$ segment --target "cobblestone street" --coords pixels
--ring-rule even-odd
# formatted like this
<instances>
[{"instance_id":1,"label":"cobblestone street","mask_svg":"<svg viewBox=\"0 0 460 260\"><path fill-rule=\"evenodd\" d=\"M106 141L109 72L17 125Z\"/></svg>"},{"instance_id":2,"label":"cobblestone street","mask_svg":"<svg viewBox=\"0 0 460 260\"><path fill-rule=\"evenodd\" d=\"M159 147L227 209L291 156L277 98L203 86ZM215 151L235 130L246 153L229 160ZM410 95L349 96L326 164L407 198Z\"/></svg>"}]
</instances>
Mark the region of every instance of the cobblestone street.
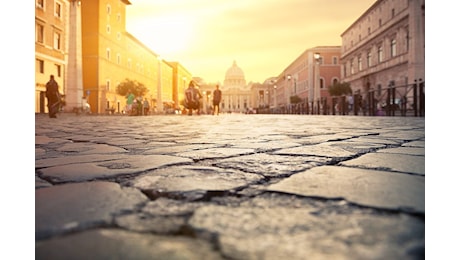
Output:
<instances>
[{"instance_id":1,"label":"cobblestone street","mask_svg":"<svg viewBox=\"0 0 460 260\"><path fill-rule=\"evenodd\" d=\"M35 120L35 259L354 259L425 259L425 118L409 117L391 117L223 114L218 116L205 115L123 116L77 116L73 114L59 114L56 120L44 114L36 114Z\"/></svg>"}]
</instances>

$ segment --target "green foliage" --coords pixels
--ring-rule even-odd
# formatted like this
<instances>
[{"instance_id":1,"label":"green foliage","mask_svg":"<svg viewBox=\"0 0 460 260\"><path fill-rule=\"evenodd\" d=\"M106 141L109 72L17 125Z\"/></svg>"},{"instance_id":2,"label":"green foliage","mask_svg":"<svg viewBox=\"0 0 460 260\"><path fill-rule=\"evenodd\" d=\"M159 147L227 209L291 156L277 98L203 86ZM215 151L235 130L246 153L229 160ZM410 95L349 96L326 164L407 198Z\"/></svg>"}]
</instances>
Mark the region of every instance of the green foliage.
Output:
<instances>
[{"instance_id":1,"label":"green foliage","mask_svg":"<svg viewBox=\"0 0 460 260\"><path fill-rule=\"evenodd\" d=\"M295 95L293 96L291 96L290 99L290 103L293 104L301 103L302 101L302 100L299 96Z\"/></svg>"},{"instance_id":2,"label":"green foliage","mask_svg":"<svg viewBox=\"0 0 460 260\"><path fill-rule=\"evenodd\" d=\"M126 79L118 85L116 89L117 94L124 96L125 96L130 92L132 92L136 97L139 96L144 96L148 91L148 90L143 84L136 81L134 80Z\"/></svg>"},{"instance_id":3,"label":"green foliage","mask_svg":"<svg viewBox=\"0 0 460 260\"><path fill-rule=\"evenodd\" d=\"M345 82L341 83L336 83L333 85L329 87L329 94L332 96L340 96L345 95L352 94L352 90L349 83Z\"/></svg>"}]
</instances>

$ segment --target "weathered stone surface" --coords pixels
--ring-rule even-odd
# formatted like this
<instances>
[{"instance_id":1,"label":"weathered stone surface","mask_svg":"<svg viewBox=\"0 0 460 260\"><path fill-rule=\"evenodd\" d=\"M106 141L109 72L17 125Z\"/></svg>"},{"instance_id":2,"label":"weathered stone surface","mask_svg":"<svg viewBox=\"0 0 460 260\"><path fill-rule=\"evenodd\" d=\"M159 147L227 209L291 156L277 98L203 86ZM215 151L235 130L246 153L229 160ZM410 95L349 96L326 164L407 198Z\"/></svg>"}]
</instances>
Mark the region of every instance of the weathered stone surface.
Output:
<instances>
[{"instance_id":1,"label":"weathered stone surface","mask_svg":"<svg viewBox=\"0 0 460 260\"><path fill-rule=\"evenodd\" d=\"M340 159L354 156L357 153L348 151L342 148L343 147L334 146L330 143L322 143L314 145L307 145L299 147L290 148L282 149L278 151L274 152L274 154L287 155L295 155L316 156L320 156Z\"/></svg>"},{"instance_id":2,"label":"weathered stone surface","mask_svg":"<svg viewBox=\"0 0 460 260\"><path fill-rule=\"evenodd\" d=\"M425 154L425 150L424 148L410 147L399 147L397 148L392 148L384 149L377 151L380 153L390 153L394 154L413 155L424 156Z\"/></svg>"},{"instance_id":3,"label":"weathered stone surface","mask_svg":"<svg viewBox=\"0 0 460 260\"><path fill-rule=\"evenodd\" d=\"M35 160L35 169L69 164L79 164L91 162L98 162L129 158L123 154L108 154L110 155L102 154L91 154L81 155L77 154L72 156L64 156L52 158L40 159Z\"/></svg>"},{"instance_id":4,"label":"weathered stone surface","mask_svg":"<svg viewBox=\"0 0 460 260\"><path fill-rule=\"evenodd\" d=\"M228 148L209 148L211 149L198 150L194 151L182 152L176 154L177 156L186 157L198 160L202 159L221 158L225 158L233 156L249 154L254 152L254 150L252 149L248 149Z\"/></svg>"},{"instance_id":5,"label":"weathered stone surface","mask_svg":"<svg viewBox=\"0 0 460 260\"><path fill-rule=\"evenodd\" d=\"M101 178L115 177L119 175L123 175L139 173L149 170L158 168L162 166L186 163L191 163L190 159L165 155L134 155L115 160L99 162L74 164L62 165L40 169L39 171L42 175L52 179L55 182L81 181L90 180Z\"/></svg>"},{"instance_id":6,"label":"weathered stone surface","mask_svg":"<svg viewBox=\"0 0 460 260\"><path fill-rule=\"evenodd\" d=\"M157 170L143 176L134 179L132 182L133 187L143 190L157 190L165 192L176 192L174 191L184 192L197 190L216 191L222 191L235 189L260 181L263 177L259 175L247 173L229 169L223 169L215 167L197 166L175 166Z\"/></svg>"},{"instance_id":7,"label":"weathered stone surface","mask_svg":"<svg viewBox=\"0 0 460 260\"><path fill-rule=\"evenodd\" d=\"M116 146L112 146L104 144L84 143L68 143L58 148L57 151L70 153L87 154L99 154L97 153L104 154L119 153L123 153L128 152L124 149Z\"/></svg>"},{"instance_id":8,"label":"weathered stone surface","mask_svg":"<svg viewBox=\"0 0 460 260\"><path fill-rule=\"evenodd\" d=\"M353 168L332 166L320 166L291 176L275 184L268 186L267 190L301 195L313 197L321 197L333 199L343 198L350 202L369 207L384 208L398 210L405 210L424 213L425 209L425 184L424 177L405 174Z\"/></svg>"},{"instance_id":9,"label":"weathered stone surface","mask_svg":"<svg viewBox=\"0 0 460 260\"><path fill-rule=\"evenodd\" d=\"M375 169L380 170L388 170L408 173L421 175L425 175L425 156L418 156L402 154L390 153L378 152L376 153L371 153L365 154L357 158L347 161L339 163L340 165L352 167L365 168Z\"/></svg>"},{"instance_id":10,"label":"weathered stone surface","mask_svg":"<svg viewBox=\"0 0 460 260\"><path fill-rule=\"evenodd\" d=\"M52 186L53 185L49 183L44 180L39 178L39 177L36 176L35 179L35 187L36 189L40 188L44 188Z\"/></svg>"},{"instance_id":11,"label":"weathered stone surface","mask_svg":"<svg viewBox=\"0 0 460 260\"><path fill-rule=\"evenodd\" d=\"M182 237L163 236L135 233L123 230L111 229L96 229L53 239L48 241L38 242L35 247L35 253L36 259L58 260L63 259L134 259L138 260L165 259L182 259L186 260L193 259L222 259L219 253L215 251L211 245L203 241L195 239Z\"/></svg>"},{"instance_id":12,"label":"weathered stone surface","mask_svg":"<svg viewBox=\"0 0 460 260\"><path fill-rule=\"evenodd\" d=\"M328 163L330 159L322 157L310 156L292 156L276 155L262 154L258 153L258 154L247 155L236 158L231 158L223 159L216 163L215 166L223 168L230 168L260 174L269 177L273 177L287 175L304 170L308 169L315 166Z\"/></svg>"},{"instance_id":13,"label":"weathered stone surface","mask_svg":"<svg viewBox=\"0 0 460 260\"><path fill-rule=\"evenodd\" d=\"M190 220L190 224L194 229L217 235L220 248L224 256L233 259L419 259L411 254L415 251L423 256L424 238L424 223L414 218L398 215L376 215L349 213L345 214L333 214L316 216L311 208L267 207L240 207L209 206L198 208Z\"/></svg>"},{"instance_id":14,"label":"weathered stone surface","mask_svg":"<svg viewBox=\"0 0 460 260\"><path fill-rule=\"evenodd\" d=\"M36 239L42 239L54 235L78 229L83 229L100 225L111 223L114 215L127 211L134 210L140 203L146 203L147 199L140 191L130 188L121 188L118 184L109 182L90 182L84 183L56 185L52 187L39 189L35 190L35 235Z\"/></svg>"},{"instance_id":15,"label":"weathered stone surface","mask_svg":"<svg viewBox=\"0 0 460 260\"><path fill-rule=\"evenodd\" d=\"M36 207L35 239L37 259L318 259L424 259L425 244L424 193L424 118L294 115L259 115L225 114L218 116L195 116L163 115L131 117L127 116L77 116L65 113L52 120L43 115L35 115L36 156L35 161ZM79 182L63 186L62 182Z\"/></svg>"}]
</instances>

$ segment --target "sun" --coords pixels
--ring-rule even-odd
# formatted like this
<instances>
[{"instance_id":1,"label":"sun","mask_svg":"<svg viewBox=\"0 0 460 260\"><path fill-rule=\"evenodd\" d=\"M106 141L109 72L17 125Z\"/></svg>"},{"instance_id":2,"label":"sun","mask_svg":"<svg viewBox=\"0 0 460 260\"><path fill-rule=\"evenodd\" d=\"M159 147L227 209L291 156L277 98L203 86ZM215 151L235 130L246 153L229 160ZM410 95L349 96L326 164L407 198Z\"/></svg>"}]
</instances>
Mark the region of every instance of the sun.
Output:
<instances>
[{"instance_id":1,"label":"sun","mask_svg":"<svg viewBox=\"0 0 460 260\"><path fill-rule=\"evenodd\" d=\"M132 34L155 52L165 57L174 56L187 50L193 38L192 37L194 33L194 22L192 17L180 15L168 15L166 16L151 17L141 20L137 20L135 25L131 26L135 31L131 32ZM143 26L136 26L141 24Z\"/></svg>"}]
</instances>

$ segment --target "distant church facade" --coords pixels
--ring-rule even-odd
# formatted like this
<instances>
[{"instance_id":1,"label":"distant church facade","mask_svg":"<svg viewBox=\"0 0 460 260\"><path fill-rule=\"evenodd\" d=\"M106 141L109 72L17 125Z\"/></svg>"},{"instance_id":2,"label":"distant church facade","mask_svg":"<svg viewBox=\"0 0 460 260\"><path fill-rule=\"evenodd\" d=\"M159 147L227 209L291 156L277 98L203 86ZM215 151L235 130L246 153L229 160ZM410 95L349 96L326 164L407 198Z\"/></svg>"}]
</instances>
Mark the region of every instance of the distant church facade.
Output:
<instances>
[{"instance_id":1,"label":"distant church facade","mask_svg":"<svg viewBox=\"0 0 460 260\"><path fill-rule=\"evenodd\" d=\"M255 106L252 104L251 91L250 87L246 83L245 76L243 70L237 66L236 61L234 61L233 64L226 72L224 82L222 87L221 85L222 95L221 108L222 112L231 113L245 113Z\"/></svg>"}]
</instances>

